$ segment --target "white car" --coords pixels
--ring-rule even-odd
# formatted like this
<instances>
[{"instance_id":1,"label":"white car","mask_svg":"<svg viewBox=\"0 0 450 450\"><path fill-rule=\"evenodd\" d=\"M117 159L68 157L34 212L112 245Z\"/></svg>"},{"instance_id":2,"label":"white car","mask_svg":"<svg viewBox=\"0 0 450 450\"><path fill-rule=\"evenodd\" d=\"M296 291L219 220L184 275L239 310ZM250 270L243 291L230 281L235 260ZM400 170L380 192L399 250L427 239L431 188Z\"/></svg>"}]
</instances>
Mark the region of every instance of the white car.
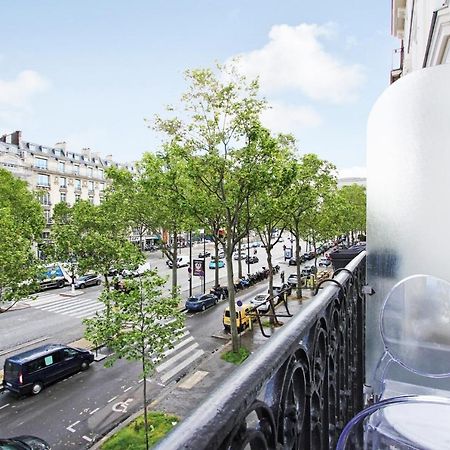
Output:
<instances>
[{"instance_id":1,"label":"white car","mask_svg":"<svg viewBox=\"0 0 450 450\"><path fill-rule=\"evenodd\" d=\"M251 306L256 307L260 313L266 313L269 311L270 307L270 303L269 301L270 295L266 294L257 294L254 299L250 300L250 302Z\"/></svg>"},{"instance_id":2,"label":"white car","mask_svg":"<svg viewBox=\"0 0 450 450\"><path fill-rule=\"evenodd\" d=\"M293 287L296 287L298 282L298 279L297 274L292 274L288 276L287 283Z\"/></svg>"},{"instance_id":3,"label":"white car","mask_svg":"<svg viewBox=\"0 0 450 450\"><path fill-rule=\"evenodd\" d=\"M180 256L178 257L177 258L177 265L176 263L177 268L188 266L189 266L189 258L186 256ZM166 263L171 269L173 266L173 265L172 261L168 260L167 259Z\"/></svg>"},{"instance_id":4,"label":"white car","mask_svg":"<svg viewBox=\"0 0 450 450\"><path fill-rule=\"evenodd\" d=\"M245 259L247 255L245 252L241 252L240 254L237 252L236 251L233 255L233 258L234 260Z\"/></svg>"},{"instance_id":5,"label":"white car","mask_svg":"<svg viewBox=\"0 0 450 450\"><path fill-rule=\"evenodd\" d=\"M331 261L327 258L321 258L318 262L318 266L321 267L327 267L331 265Z\"/></svg>"}]
</instances>

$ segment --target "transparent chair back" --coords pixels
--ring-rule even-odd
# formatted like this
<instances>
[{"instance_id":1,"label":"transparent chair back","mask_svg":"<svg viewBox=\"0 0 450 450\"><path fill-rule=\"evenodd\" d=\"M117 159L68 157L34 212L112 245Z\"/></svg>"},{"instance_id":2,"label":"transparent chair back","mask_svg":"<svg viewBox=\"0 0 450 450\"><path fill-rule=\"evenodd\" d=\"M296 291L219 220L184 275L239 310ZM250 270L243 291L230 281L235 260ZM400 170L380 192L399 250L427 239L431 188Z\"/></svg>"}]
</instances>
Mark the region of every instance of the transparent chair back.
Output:
<instances>
[{"instance_id":1,"label":"transparent chair back","mask_svg":"<svg viewBox=\"0 0 450 450\"><path fill-rule=\"evenodd\" d=\"M375 377L374 395L376 399L385 398L391 396L387 389L390 380L405 381L407 385L405 394L425 394L423 386L429 385L427 378L445 378L450 376L450 285L447 281L428 275L413 275L402 280L393 287L387 296L382 307L380 317L380 331L384 347L384 353L377 366ZM393 393L400 394L402 389L399 383L393 383ZM417 390L413 389L416 384Z\"/></svg>"},{"instance_id":2,"label":"transparent chair back","mask_svg":"<svg viewBox=\"0 0 450 450\"><path fill-rule=\"evenodd\" d=\"M447 281L428 275L413 275L402 280L393 287L384 301L380 315L380 331L384 347L384 352L377 366L375 375L374 396L375 403L359 413L346 425L340 437L337 449L450 449L450 285Z\"/></svg>"}]
</instances>

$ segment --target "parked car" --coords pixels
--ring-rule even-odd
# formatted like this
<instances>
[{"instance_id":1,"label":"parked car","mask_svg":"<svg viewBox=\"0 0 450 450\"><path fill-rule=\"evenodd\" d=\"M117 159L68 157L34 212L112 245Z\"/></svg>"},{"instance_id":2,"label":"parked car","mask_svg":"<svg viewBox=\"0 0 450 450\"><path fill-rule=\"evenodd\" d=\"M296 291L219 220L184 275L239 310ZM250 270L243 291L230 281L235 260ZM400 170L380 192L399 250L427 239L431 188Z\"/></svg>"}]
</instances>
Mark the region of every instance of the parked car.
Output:
<instances>
[{"instance_id":1,"label":"parked car","mask_svg":"<svg viewBox=\"0 0 450 450\"><path fill-rule=\"evenodd\" d=\"M18 394L32 394L36 395L40 393L44 387L52 383L81 370L86 370L94 359L94 354L88 350L77 348L73 348L58 344L48 344L28 351L17 354L6 359L4 365L4 375L3 384L4 388Z\"/></svg>"},{"instance_id":2,"label":"parked car","mask_svg":"<svg viewBox=\"0 0 450 450\"><path fill-rule=\"evenodd\" d=\"M296 287L298 282L297 274L292 274L288 276L287 283L292 287Z\"/></svg>"},{"instance_id":3,"label":"parked car","mask_svg":"<svg viewBox=\"0 0 450 450\"><path fill-rule=\"evenodd\" d=\"M75 289L84 289L85 287L99 285L101 284L101 278L99 275L95 274L87 274L75 279L74 285Z\"/></svg>"},{"instance_id":4,"label":"parked car","mask_svg":"<svg viewBox=\"0 0 450 450\"><path fill-rule=\"evenodd\" d=\"M264 313L263 314L268 312L270 308L270 304L269 299L270 299L270 295L264 294L258 294L252 299L250 301L251 306L256 307L260 313Z\"/></svg>"},{"instance_id":5,"label":"parked car","mask_svg":"<svg viewBox=\"0 0 450 450\"><path fill-rule=\"evenodd\" d=\"M198 256L200 258L206 258L212 255L211 254L209 251L204 251L206 252L200 252Z\"/></svg>"},{"instance_id":6,"label":"parked car","mask_svg":"<svg viewBox=\"0 0 450 450\"><path fill-rule=\"evenodd\" d=\"M189 266L189 258L186 256L178 256L177 258L177 262L176 266L177 268ZM173 263L171 260L167 260L166 263L171 269L173 267Z\"/></svg>"},{"instance_id":7,"label":"parked car","mask_svg":"<svg viewBox=\"0 0 450 450\"><path fill-rule=\"evenodd\" d=\"M296 266L297 264L296 259L297 258L293 257L289 259L289 261L288 265Z\"/></svg>"},{"instance_id":8,"label":"parked car","mask_svg":"<svg viewBox=\"0 0 450 450\"><path fill-rule=\"evenodd\" d=\"M256 256L247 256L245 259L245 263L248 264L252 264L257 263L259 262L259 258Z\"/></svg>"},{"instance_id":9,"label":"parked car","mask_svg":"<svg viewBox=\"0 0 450 450\"><path fill-rule=\"evenodd\" d=\"M214 260L212 258L209 264L209 268L211 269L215 269L217 264L219 269L224 267L225 266L225 262L221 259L220 258L217 262Z\"/></svg>"},{"instance_id":10,"label":"parked car","mask_svg":"<svg viewBox=\"0 0 450 450\"><path fill-rule=\"evenodd\" d=\"M318 266L321 267L327 267L331 265L331 261L326 256L325 258L321 258L318 262Z\"/></svg>"},{"instance_id":11,"label":"parked car","mask_svg":"<svg viewBox=\"0 0 450 450\"><path fill-rule=\"evenodd\" d=\"M241 252L240 254L237 252L236 251L233 255L233 259L236 260L241 260L246 258L247 254L245 252Z\"/></svg>"},{"instance_id":12,"label":"parked car","mask_svg":"<svg viewBox=\"0 0 450 450\"><path fill-rule=\"evenodd\" d=\"M261 247L261 242L259 241L254 241L256 242L251 243L251 247L255 248L256 247Z\"/></svg>"},{"instance_id":13,"label":"parked car","mask_svg":"<svg viewBox=\"0 0 450 450\"><path fill-rule=\"evenodd\" d=\"M225 252L222 250L218 252L218 258L221 259L225 258ZM215 260L215 254L212 254L211 257L212 260Z\"/></svg>"},{"instance_id":14,"label":"parked car","mask_svg":"<svg viewBox=\"0 0 450 450\"><path fill-rule=\"evenodd\" d=\"M50 446L47 442L42 439L38 437L27 435L20 436L7 438L0 438L0 450L51 450Z\"/></svg>"},{"instance_id":15,"label":"parked car","mask_svg":"<svg viewBox=\"0 0 450 450\"><path fill-rule=\"evenodd\" d=\"M242 331L250 325L250 321L255 319L253 318L250 311L252 306L248 305L244 305L240 307L236 306L236 322L238 331ZM223 323L225 331L230 331L231 326L229 306L224 310L223 319Z\"/></svg>"},{"instance_id":16,"label":"parked car","mask_svg":"<svg viewBox=\"0 0 450 450\"><path fill-rule=\"evenodd\" d=\"M108 271L107 275L111 277L114 277L119 275L119 270L115 268L111 267Z\"/></svg>"},{"instance_id":17,"label":"parked car","mask_svg":"<svg viewBox=\"0 0 450 450\"><path fill-rule=\"evenodd\" d=\"M192 296L188 298L185 304L186 308L190 311L203 311L207 308L213 306L217 304L219 300L217 295L211 293L209 294L200 294Z\"/></svg>"},{"instance_id":18,"label":"parked car","mask_svg":"<svg viewBox=\"0 0 450 450\"><path fill-rule=\"evenodd\" d=\"M121 272L121 276L125 278L133 278L139 276L139 271L138 273L137 269L132 270L130 269L123 269Z\"/></svg>"},{"instance_id":19,"label":"parked car","mask_svg":"<svg viewBox=\"0 0 450 450\"><path fill-rule=\"evenodd\" d=\"M284 283L280 285L273 286L273 292L274 296L279 295L280 292L284 291L286 292L288 296L292 294L292 288L288 283Z\"/></svg>"}]
</instances>

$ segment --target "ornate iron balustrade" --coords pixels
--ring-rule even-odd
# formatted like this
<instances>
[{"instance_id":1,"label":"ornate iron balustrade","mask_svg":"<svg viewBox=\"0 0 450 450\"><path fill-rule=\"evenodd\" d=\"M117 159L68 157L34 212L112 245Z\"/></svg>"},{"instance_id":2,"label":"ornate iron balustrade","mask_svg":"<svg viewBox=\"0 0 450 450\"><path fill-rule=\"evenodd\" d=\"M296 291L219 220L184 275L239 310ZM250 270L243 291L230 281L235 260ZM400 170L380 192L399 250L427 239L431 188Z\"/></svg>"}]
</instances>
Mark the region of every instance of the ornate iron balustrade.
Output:
<instances>
[{"instance_id":1,"label":"ornate iron balustrade","mask_svg":"<svg viewBox=\"0 0 450 450\"><path fill-rule=\"evenodd\" d=\"M365 265L366 251L356 257L329 282L324 282L317 296L299 313L273 335L268 342L256 352L240 367L204 402L175 428L158 446L159 450L190 449L194 450L239 449L334 449L340 433L346 423L363 408L364 350L365 300L362 290L365 280Z\"/></svg>"}]
</instances>

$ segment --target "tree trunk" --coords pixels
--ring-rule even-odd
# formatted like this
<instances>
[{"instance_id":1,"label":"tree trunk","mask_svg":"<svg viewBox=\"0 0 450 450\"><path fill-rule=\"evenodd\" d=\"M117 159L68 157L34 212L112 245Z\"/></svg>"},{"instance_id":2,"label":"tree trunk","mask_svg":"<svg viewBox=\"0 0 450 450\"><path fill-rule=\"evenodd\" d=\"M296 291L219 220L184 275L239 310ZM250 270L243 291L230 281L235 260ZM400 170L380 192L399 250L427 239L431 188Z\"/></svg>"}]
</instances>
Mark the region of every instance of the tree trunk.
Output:
<instances>
[{"instance_id":1,"label":"tree trunk","mask_svg":"<svg viewBox=\"0 0 450 450\"><path fill-rule=\"evenodd\" d=\"M241 240L239 240L238 247L238 252L239 256L238 263L238 277L240 280L243 276L242 271L242 261L240 256L241 254L242 249L241 244Z\"/></svg>"},{"instance_id":2,"label":"tree trunk","mask_svg":"<svg viewBox=\"0 0 450 450\"><path fill-rule=\"evenodd\" d=\"M227 278L229 298L230 323L232 342L232 352L239 352L239 345L236 318L235 289L234 291L234 279L232 259L232 228L227 226L227 231L225 251L227 268Z\"/></svg>"},{"instance_id":3,"label":"tree trunk","mask_svg":"<svg viewBox=\"0 0 450 450\"><path fill-rule=\"evenodd\" d=\"M178 235L176 230L174 230L173 235L173 249L172 254L173 258L172 269L172 297L175 297L177 290L177 256L178 258L177 249L178 245L177 241L178 239Z\"/></svg>"},{"instance_id":4,"label":"tree trunk","mask_svg":"<svg viewBox=\"0 0 450 450\"><path fill-rule=\"evenodd\" d=\"M295 249L296 266L297 272L297 286L296 291L297 299L302 299L302 289L301 285L302 283L301 278L300 257L300 239L298 230L297 228L295 235L296 248Z\"/></svg>"},{"instance_id":5,"label":"tree trunk","mask_svg":"<svg viewBox=\"0 0 450 450\"><path fill-rule=\"evenodd\" d=\"M143 387L144 409L144 422L145 430L146 446L146 450L149 450L149 440L148 419L147 398L146 376L145 363L144 355L143 357L142 355L142 366L144 379L143 383ZM145 345L141 350L143 355L145 354Z\"/></svg>"},{"instance_id":6,"label":"tree trunk","mask_svg":"<svg viewBox=\"0 0 450 450\"><path fill-rule=\"evenodd\" d=\"M270 242L270 239L268 239L266 249L267 257L267 261L269 273L269 294L272 298L273 296L273 269L272 256L271 252L272 250L272 246ZM276 324L278 323L278 319L274 316L270 315L270 323L272 324ZM275 303L273 300L272 304L274 305ZM273 312L275 313L275 309Z\"/></svg>"},{"instance_id":7,"label":"tree trunk","mask_svg":"<svg viewBox=\"0 0 450 450\"><path fill-rule=\"evenodd\" d=\"M219 250L219 243L217 237L215 237L214 239L215 263L215 285L216 289L219 284L219 266L218 264L219 260L218 256Z\"/></svg>"}]
</instances>

